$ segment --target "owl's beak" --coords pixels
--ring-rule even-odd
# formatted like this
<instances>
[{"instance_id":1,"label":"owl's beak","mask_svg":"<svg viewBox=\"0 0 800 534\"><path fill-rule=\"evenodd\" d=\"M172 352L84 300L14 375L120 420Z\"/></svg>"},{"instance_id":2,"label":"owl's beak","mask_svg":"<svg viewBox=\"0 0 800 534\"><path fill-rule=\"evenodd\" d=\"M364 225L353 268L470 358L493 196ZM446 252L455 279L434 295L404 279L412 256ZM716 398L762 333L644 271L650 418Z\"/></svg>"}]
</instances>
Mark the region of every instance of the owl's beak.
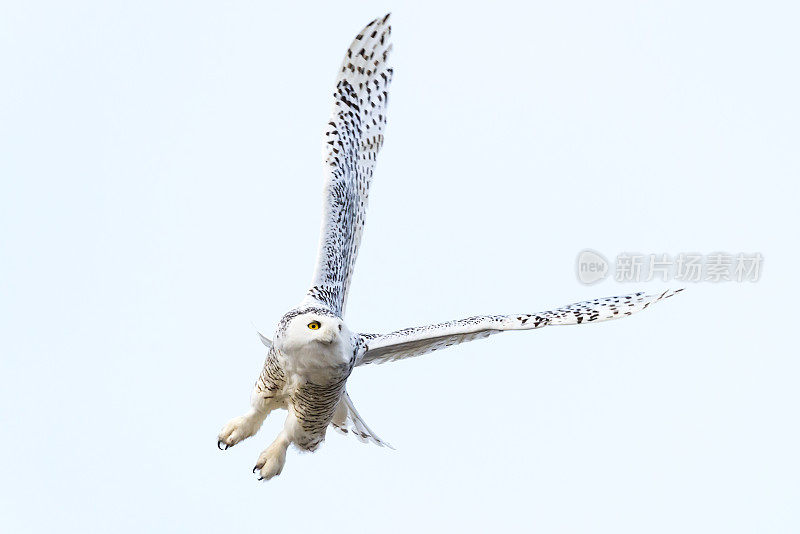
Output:
<instances>
[{"instance_id":1,"label":"owl's beak","mask_svg":"<svg viewBox=\"0 0 800 534\"><path fill-rule=\"evenodd\" d=\"M329 344L333 343L337 339L337 334L335 330L331 328L326 327L319 336L317 340L322 343Z\"/></svg>"}]
</instances>

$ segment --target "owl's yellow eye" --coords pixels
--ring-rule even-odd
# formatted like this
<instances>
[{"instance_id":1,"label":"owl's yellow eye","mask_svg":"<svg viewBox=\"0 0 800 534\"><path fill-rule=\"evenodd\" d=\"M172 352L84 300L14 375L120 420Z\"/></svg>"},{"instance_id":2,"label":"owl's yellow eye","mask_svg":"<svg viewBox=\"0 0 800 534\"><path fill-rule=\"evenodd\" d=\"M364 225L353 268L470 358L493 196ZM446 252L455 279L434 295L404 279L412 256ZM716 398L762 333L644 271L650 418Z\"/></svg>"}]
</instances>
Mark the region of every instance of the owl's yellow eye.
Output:
<instances>
[{"instance_id":1,"label":"owl's yellow eye","mask_svg":"<svg viewBox=\"0 0 800 534\"><path fill-rule=\"evenodd\" d=\"M320 328L321 324L317 321L313 321L307 325L309 329L314 330L316 330Z\"/></svg>"}]
</instances>

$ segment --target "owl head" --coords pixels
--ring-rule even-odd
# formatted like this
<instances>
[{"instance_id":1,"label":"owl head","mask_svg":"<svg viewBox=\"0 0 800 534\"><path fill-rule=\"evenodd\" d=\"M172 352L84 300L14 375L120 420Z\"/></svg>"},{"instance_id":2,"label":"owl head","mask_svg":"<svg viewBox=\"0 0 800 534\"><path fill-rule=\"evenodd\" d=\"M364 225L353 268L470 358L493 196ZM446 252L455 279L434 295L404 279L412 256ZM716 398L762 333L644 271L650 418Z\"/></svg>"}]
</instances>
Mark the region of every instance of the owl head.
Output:
<instances>
[{"instance_id":1,"label":"owl head","mask_svg":"<svg viewBox=\"0 0 800 534\"><path fill-rule=\"evenodd\" d=\"M288 352L294 352L300 350L328 351L333 350L340 350L344 341L349 338L349 333L340 318L323 309L308 308L287 313L280 323L276 337L276 343L281 350Z\"/></svg>"}]
</instances>

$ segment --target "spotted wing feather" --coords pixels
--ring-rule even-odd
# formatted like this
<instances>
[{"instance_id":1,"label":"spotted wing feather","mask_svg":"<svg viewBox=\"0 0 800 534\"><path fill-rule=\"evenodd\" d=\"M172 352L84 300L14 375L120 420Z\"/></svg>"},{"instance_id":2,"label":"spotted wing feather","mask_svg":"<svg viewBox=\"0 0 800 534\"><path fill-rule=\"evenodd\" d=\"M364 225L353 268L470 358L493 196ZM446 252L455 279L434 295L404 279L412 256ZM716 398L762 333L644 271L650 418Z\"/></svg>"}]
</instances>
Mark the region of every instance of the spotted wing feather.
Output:
<instances>
[{"instance_id":1,"label":"spotted wing feather","mask_svg":"<svg viewBox=\"0 0 800 534\"><path fill-rule=\"evenodd\" d=\"M333 111L324 136L324 165L325 169L324 200L322 229L316 269L307 299L325 306L338 315L342 316L364 225L370 185L378 153L383 143L388 92L392 77L392 71L387 62L391 51L389 15L369 23L356 37L347 51L336 80L336 88L333 94Z\"/></svg>"},{"instance_id":2,"label":"spotted wing feather","mask_svg":"<svg viewBox=\"0 0 800 534\"><path fill-rule=\"evenodd\" d=\"M421 355L464 342L485 338L491 335L510 330L526 330L539 328L549 325L566 325L596 322L622 318L645 309L655 302L672 296L683 290L679 289L654 295L646 295L642 292L629 295L597 299L568 305L557 309L531 314L478 316L432 325L408 328L385 334L361 334L368 348L356 365L387 362Z\"/></svg>"}]
</instances>

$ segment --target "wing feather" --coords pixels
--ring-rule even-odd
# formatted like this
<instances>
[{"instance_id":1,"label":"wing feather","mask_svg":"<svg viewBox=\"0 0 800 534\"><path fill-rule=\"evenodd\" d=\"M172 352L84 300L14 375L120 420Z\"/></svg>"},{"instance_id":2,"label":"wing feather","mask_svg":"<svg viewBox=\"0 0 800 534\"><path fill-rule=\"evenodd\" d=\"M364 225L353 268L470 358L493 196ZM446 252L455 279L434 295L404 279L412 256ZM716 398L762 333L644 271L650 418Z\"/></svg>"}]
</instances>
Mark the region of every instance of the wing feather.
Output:
<instances>
[{"instance_id":1,"label":"wing feather","mask_svg":"<svg viewBox=\"0 0 800 534\"><path fill-rule=\"evenodd\" d=\"M325 174L323 220L317 263L311 287L306 299L325 306L338 315L343 316L347 296L364 225L370 185L378 153L383 143L389 87L392 77L392 70L388 65L388 58L391 51L389 15L373 20L356 36L346 53L338 74L333 99L333 111L324 136L324 162Z\"/></svg>"},{"instance_id":2,"label":"wing feather","mask_svg":"<svg viewBox=\"0 0 800 534\"><path fill-rule=\"evenodd\" d=\"M598 322L626 317L645 309L655 302L668 298L683 290L679 289L652 295L646 295L642 292L621 296L590 300L573 304L556 309L532 314L506 315L490 315L478 316L426 326L408 328L385 334L361 334L368 348L356 364L383 363L421 355L457 344L487 337L504 331L534 329L549 325L565 325Z\"/></svg>"}]
</instances>

